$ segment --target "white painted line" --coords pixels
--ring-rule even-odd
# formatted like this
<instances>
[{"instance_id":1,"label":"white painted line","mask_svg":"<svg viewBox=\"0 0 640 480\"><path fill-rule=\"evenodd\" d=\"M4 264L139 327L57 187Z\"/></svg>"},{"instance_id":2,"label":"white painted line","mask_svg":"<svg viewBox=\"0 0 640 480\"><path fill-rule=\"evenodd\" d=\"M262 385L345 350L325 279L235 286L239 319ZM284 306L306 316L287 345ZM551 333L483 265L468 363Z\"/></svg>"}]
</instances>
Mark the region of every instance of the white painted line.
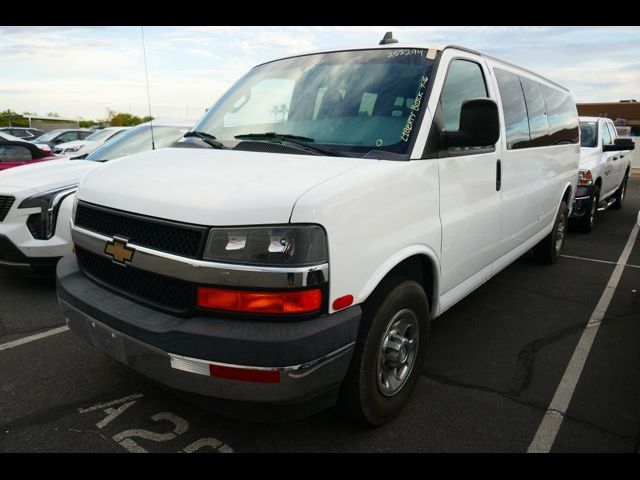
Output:
<instances>
[{"instance_id":1,"label":"white painted line","mask_svg":"<svg viewBox=\"0 0 640 480\"><path fill-rule=\"evenodd\" d=\"M69 327L65 324L64 326L58 327L36 334L13 341L0 345L0 351L9 349L25 344L29 343L61 333L68 331Z\"/></svg>"},{"instance_id":2,"label":"white painted line","mask_svg":"<svg viewBox=\"0 0 640 480\"><path fill-rule=\"evenodd\" d=\"M614 265L618 265L619 263L618 262L608 261L577 256L567 255L561 255L561 257L566 258L581 260L602 263ZM627 264L624 266L628 267L635 268L640 268L640 266L638 265Z\"/></svg>"},{"instance_id":3,"label":"white painted line","mask_svg":"<svg viewBox=\"0 0 640 480\"><path fill-rule=\"evenodd\" d=\"M594 259L583 257L567 255L561 255L561 257L587 261L602 263L608 264L617 265L617 262Z\"/></svg>"},{"instance_id":4,"label":"white painted line","mask_svg":"<svg viewBox=\"0 0 640 480\"><path fill-rule=\"evenodd\" d=\"M548 453L551 449L561 426L592 345L602 320L610 303L636 239L639 228L636 223L633 228L608 283L583 332L551 402L528 449L528 453Z\"/></svg>"},{"instance_id":5,"label":"white painted line","mask_svg":"<svg viewBox=\"0 0 640 480\"><path fill-rule=\"evenodd\" d=\"M133 394L128 396L115 400L99 404L86 408L77 409L79 413L85 413L98 410L115 405L124 403L128 402L132 400L136 400L143 397L143 394Z\"/></svg>"}]
</instances>

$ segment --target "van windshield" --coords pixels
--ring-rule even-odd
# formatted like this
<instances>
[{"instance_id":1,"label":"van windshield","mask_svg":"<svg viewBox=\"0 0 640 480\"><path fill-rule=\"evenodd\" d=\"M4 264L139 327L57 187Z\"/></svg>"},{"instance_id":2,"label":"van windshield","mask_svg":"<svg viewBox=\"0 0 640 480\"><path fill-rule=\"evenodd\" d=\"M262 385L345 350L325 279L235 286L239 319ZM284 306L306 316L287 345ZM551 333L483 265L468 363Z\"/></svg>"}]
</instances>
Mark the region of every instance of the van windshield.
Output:
<instances>
[{"instance_id":1,"label":"van windshield","mask_svg":"<svg viewBox=\"0 0 640 480\"><path fill-rule=\"evenodd\" d=\"M209 111L193 129L214 136L228 148L234 148L241 141L254 144L267 141L288 142L281 135L295 136L313 146L341 155L359 157L376 150L390 152L401 158L408 158L418 127L419 115L427 101L426 93L434 62L426 57L427 49L376 49L315 54L284 59L257 66L235 84Z\"/></svg>"},{"instance_id":2,"label":"van windshield","mask_svg":"<svg viewBox=\"0 0 640 480\"><path fill-rule=\"evenodd\" d=\"M580 135L581 147L595 148L597 145L598 133L597 122L590 122L580 121Z\"/></svg>"}]
</instances>

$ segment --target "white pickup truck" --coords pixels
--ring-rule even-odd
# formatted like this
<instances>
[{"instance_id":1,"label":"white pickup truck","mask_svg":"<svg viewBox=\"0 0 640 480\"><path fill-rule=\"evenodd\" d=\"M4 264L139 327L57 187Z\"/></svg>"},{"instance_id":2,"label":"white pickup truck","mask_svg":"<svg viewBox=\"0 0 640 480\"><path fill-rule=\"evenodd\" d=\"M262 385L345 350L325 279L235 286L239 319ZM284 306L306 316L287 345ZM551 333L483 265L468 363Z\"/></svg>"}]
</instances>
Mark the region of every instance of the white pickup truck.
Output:
<instances>
[{"instance_id":1,"label":"white pickup truck","mask_svg":"<svg viewBox=\"0 0 640 480\"><path fill-rule=\"evenodd\" d=\"M540 260L548 264L559 260L578 176L579 126L576 105L568 90L532 72L466 48L391 44L387 36L380 46L300 55L260 64L239 80L184 137L183 146L138 154L130 161L109 162L85 176L78 189L72 224L75 253L62 259L57 266L58 296L71 331L133 369L174 388L211 397L237 412L240 404L261 410L268 405L292 416L293 410L307 414L337 402L355 418L374 425L391 420L408 401L423 371L430 321L531 249L535 249Z\"/></svg>"},{"instance_id":2,"label":"white pickup truck","mask_svg":"<svg viewBox=\"0 0 640 480\"><path fill-rule=\"evenodd\" d=\"M630 170L631 152L635 146L632 140L619 138L613 122L609 118L595 117L580 117L581 141L581 153L579 179L570 222L583 232L590 232L594 227L598 211L603 211L609 208L618 209L622 208Z\"/></svg>"}]
</instances>

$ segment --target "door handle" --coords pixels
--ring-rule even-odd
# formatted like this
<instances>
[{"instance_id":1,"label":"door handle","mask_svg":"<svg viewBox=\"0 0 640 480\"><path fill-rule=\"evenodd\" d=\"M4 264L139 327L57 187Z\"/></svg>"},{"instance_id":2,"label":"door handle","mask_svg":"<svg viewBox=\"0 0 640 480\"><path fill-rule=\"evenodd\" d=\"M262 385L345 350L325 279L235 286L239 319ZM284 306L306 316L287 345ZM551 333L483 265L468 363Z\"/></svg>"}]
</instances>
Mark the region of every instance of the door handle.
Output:
<instances>
[{"instance_id":1,"label":"door handle","mask_svg":"<svg viewBox=\"0 0 640 480\"><path fill-rule=\"evenodd\" d=\"M611 160L615 161L619 158L616 156L615 156L611 158L613 159Z\"/></svg>"},{"instance_id":2,"label":"door handle","mask_svg":"<svg viewBox=\"0 0 640 480\"><path fill-rule=\"evenodd\" d=\"M624 158L624 155L620 155L619 159L620 157L620 159Z\"/></svg>"},{"instance_id":3,"label":"door handle","mask_svg":"<svg viewBox=\"0 0 640 480\"><path fill-rule=\"evenodd\" d=\"M501 187L501 163L500 159L497 159L496 168L496 191L500 191Z\"/></svg>"}]
</instances>

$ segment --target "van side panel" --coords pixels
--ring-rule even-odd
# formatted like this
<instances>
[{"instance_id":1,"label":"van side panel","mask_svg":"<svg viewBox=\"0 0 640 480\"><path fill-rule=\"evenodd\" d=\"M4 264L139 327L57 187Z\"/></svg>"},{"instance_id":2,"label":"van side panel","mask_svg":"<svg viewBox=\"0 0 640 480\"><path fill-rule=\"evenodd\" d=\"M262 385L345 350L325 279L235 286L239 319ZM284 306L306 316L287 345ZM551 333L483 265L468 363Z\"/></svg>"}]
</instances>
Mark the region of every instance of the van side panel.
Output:
<instances>
[{"instance_id":1,"label":"van side panel","mask_svg":"<svg viewBox=\"0 0 640 480\"><path fill-rule=\"evenodd\" d=\"M506 134L501 139L503 150L502 174L503 225L501 244L501 254L506 255L541 232L546 233L550 232L562 197L568 185L572 185L572 195L575 191L579 158L580 144L572 144L535 146L540 139L525 141L525 148L509 143ZM530 118L532 105L528 98L525 102L525 93L518 80L533 82L566 94L567 92L541 78L508 64L492 59L486 59L489 67L494 73L498 68L498 75L516 76L517 86L521 87L519 100L523 102L524 111ZM504 85L501 91L495 74L492 78L499 93L499 106L501 129L504 133L507 128L505 109L509 103L514 104L517 91L510 91ZM525 121L523 126L528 127L530 122Z\"/></svg>"}]
</instances>

